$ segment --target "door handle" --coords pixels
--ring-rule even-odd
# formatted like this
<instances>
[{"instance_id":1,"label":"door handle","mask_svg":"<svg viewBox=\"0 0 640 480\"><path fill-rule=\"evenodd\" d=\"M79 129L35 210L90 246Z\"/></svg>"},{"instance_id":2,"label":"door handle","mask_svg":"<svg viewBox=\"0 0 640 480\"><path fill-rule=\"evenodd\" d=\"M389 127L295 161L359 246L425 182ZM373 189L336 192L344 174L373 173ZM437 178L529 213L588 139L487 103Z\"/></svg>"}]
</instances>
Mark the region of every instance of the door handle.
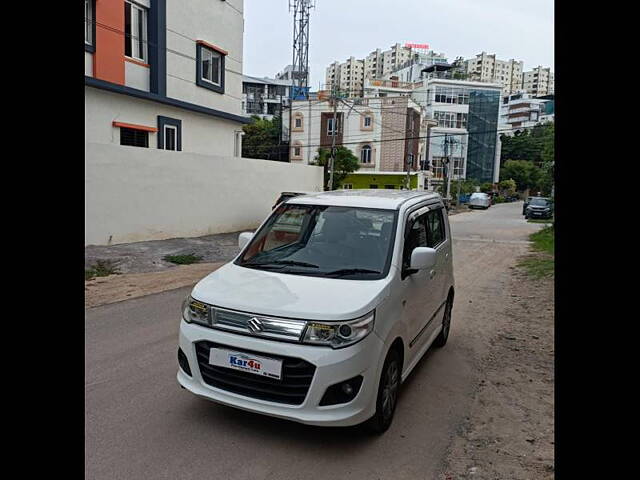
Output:
<instances>
[{"instance_id":1,"label":"door handle","mask_svg":"<svg viewBox=\"0 0 640 480\"><path fill-rule=\"evenodd\" d=\"M436 270L431 270L430 273L430 279L434 279L433 278L436 274Z\"/></svg>"}]
</instances>

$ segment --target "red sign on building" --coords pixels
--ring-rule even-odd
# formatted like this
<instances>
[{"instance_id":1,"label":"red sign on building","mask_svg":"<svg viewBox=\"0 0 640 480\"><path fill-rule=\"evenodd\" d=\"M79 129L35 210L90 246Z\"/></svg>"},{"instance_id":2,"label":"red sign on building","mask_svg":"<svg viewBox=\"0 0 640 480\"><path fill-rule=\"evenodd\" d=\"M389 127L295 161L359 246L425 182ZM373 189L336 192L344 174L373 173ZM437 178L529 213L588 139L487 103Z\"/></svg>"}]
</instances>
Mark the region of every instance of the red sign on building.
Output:
<instances>
[{"instance_id":1,"label":"red sign on building","mask_svg":"<svg viewBox=\"0 0 640 480\"><path fill-rule=\"evenodd\" d=\"M429 45L428 44L410 43L405 43L405 47L415 49L422 49L427 50L429 49Z\"/></svg>"}]
</instances>

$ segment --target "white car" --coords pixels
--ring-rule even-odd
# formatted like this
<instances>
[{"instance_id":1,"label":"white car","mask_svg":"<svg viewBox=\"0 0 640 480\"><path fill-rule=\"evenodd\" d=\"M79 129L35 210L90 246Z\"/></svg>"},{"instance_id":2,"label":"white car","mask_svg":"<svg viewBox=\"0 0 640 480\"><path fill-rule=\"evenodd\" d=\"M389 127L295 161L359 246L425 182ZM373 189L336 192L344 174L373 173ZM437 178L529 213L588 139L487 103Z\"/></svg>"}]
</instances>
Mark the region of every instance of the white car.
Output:
<instances>
[{"instance_id":1,"label":"white car","mask_svg":"<svg viewBox=\"0 0 640 480\"><path fill-rule=\"evenodd\" d=\"M417 191L381 190L343 190L294 197L279 205L254 234L246 232L239 235L240 252L236 258L200 281L183 303L179 339L177 380L181 386L200 397L233 407L313 425L346 426L366 422L375 432L384 432L392 423L399 387L431 345L444 346L449 335L454 293L451 233L440 195Z\"/></svg>"},{"instance_id":2,"label":"white car","mask_svg":"<svg viewBox=\"0 0 640 480\"><path fill-rule=\"evenodd\" d=\"M473 209L474 208L479 208L488 209L491 205L491 199L488 194L479 192L471 194L469 201L469 208Z\"/></svg>"}]
</instances>

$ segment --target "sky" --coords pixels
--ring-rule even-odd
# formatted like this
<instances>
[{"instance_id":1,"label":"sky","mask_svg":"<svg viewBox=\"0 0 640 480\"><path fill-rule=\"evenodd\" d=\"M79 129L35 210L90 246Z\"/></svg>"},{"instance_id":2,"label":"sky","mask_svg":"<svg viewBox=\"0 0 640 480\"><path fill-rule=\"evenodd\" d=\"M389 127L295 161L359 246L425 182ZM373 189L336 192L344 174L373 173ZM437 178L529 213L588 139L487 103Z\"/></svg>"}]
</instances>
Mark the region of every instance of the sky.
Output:
<instances>
[{"instance_id":1,"label":"sky","mask_svg":"<svg viewBox=\"0 0 640 480\"><path fill-rule=\"evenodd\" d=\"M333 60L344 61L351 56L361 59L377 48L386 50L395 43L425 43L437 53L444 53L450 62L458 56L470 58L484 51L502 60L514 59L523 61L525 72L540 65L554 69L554 0L521 1L516 0L315 0L315 8L310 11L309 54L310 84L312 91L318 90L319 81L324 83L325 69ZM287 65L292 63L293 14L289 12L289 0L244 0L244 36L243 73L258 77L273 77Z\"/></svg>"}]
</instances>

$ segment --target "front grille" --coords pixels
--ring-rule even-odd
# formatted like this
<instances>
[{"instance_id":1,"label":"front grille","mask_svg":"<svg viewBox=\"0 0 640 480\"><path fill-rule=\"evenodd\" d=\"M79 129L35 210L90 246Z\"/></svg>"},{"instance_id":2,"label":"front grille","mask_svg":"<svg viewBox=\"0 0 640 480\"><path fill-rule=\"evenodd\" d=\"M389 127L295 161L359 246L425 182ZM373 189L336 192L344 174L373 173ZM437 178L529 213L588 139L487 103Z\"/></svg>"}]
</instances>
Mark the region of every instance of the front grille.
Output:
<instances>
[{"instance_id":1,"label":"front grille","mask_svg":"<svg viewBox=\"0 0 640 480\"><path fill-rule=\"evenodd\" d=\"M301 359L268 354L217 344L207 341L200 341L195 344L198 363L203 380L210 386L245 396L262 400L293 405L301 405L305 399L315 372L315 365ZM210 349L216 347L244 353L268 356L282 361L282 378L279 380L227 368L210 365L209 360Z\"/></svg>"}]
</instances>

